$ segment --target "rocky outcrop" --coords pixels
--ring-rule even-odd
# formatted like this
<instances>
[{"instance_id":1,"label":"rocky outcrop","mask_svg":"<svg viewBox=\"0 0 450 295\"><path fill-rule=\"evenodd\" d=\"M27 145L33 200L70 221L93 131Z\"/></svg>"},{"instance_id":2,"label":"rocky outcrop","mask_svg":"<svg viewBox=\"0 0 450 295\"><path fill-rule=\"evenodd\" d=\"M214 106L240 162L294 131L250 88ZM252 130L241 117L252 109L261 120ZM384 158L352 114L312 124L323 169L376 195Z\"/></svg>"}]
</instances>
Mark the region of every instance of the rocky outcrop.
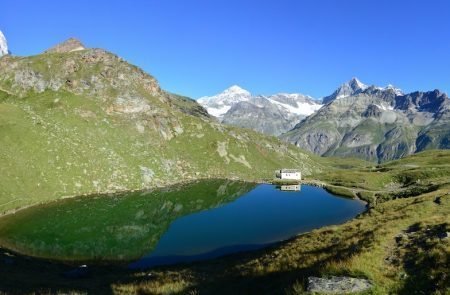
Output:
<instances>
[{"instance_id":1,"label":"rocky outcrop","mask_svg":"<svg viewBox=\"0 0 450 295\"><path fill-rule=\"evenodd\" d=\"M47 90L56 91L63 90L78 94L90 95L103 100L113 97L137 97L142 96L142 90L146 93L152 95L160 95L161 91L156 79L138 68L127 63L121 58L102 49L86 49L88 50L66 52L66 58L55 58L45 55L40 55L27 59L16 57L0 60L0 84L8 81L8 87L10 91L19 96L25 95L30 91L41 93Z\"/></svg>"},{"instance_id":2,"label":"rocky outcrop","mask_svg":"<svg viewBox=\"0 0 450 295\"><path fill-rule=\"evenodd\" d=\"M82 50L86 49L84 45L78 39L74 38L69 38L69 39L45 51L44 53L64 53Z\"/></svg>"},{"instance_id":3,"label":"rocky outcrop","mask_svg":"<svg viewBox=\"0 0 450 295\"><path fill-rule=\"evenodd\" d=\"M307 291L314 293L327 294L349 294L361 292L366 291L373 287L373 284L369 280L365 279L361 279L349 277L344 277L332 276L328 278L310 277L308 279L308 284Z\"/></svg>"},{"instance_id":4,"label":"rocky outcrop","mask_svg":"<svg viewBox=\"0 0 450 295\"><path fill-rule=\"evenodd\" d=\"M296 125L294 129L280 136L281 138L302 148L323 156L333 156L356 157L379 162L395 159L427 149L445 149L450 148L450 101L446 94L437 90L428 92L416 92L408 94L404 94L397 88L390 86L384 88L373 86L366 86L355 79L346 83L331 95L329 101L317 112Z\"/></svg>"}]
</instances>

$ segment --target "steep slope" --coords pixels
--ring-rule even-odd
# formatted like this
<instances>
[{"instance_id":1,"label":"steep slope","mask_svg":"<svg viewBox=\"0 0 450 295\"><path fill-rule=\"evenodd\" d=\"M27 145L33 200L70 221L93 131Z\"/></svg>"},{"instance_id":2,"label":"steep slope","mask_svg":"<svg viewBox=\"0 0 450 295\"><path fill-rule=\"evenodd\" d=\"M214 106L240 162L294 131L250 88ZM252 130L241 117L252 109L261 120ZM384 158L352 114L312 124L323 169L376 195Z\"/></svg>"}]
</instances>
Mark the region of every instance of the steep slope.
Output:
<instances>
[{"instance_id":1,"label":"steep slope","mask_svg":"<svg viewBox=\"0 0 450 295\"><path fill-rule=\"evenodd\" d=\"M249 128L270 135L279 135L293 128L298 122L314 112L322 106L310 97L300 94L293 94L281 93L268 96L259 95L253 96L247 91L235 85L227 89L223 92L214 96L201 98L197 101L206 108L210 114L216 117L223 123L234 126Z\"/></svg>"},{"instance_id":2,"label":"steep slope","mask_svg":"<svg viewBox=\"0 0 450 295\"><path fill-rule=\"evenodd\" d=\"M449 148L450 102L447 95L436 90L429 92L417 92L405 95L400 90L390 86L383 88L373 86L367 87L353 79L344 85L352 85L356 87L341 87L328 98L328 103L316 113L301 122L292 130L281 136L281 138L320 155L331 156L357 157L373 161L383 161L399 158L422 150L435 148L442 149Z\"/></svg>"},{"instance_id":3,"label":"steep slope","mask_svg":"<svg viewBox=\"0 0 450 295\"><path fill-rule=\"evenodd\" d=\"M0 212L61 197L91 193L145 188L165 185L191 179L215 177L250 179L258 179L271 176L274 169L281 167L299 167L306 174L317 168L311 156L290 145L254 132L222 125L211 119L202 107L190 99L163 91L153 77L115 55L101 49L86 49L73 51L70 47L66 50L27 57L4 56L0 58L0 181Z\"/></svg>"}]
</instances>

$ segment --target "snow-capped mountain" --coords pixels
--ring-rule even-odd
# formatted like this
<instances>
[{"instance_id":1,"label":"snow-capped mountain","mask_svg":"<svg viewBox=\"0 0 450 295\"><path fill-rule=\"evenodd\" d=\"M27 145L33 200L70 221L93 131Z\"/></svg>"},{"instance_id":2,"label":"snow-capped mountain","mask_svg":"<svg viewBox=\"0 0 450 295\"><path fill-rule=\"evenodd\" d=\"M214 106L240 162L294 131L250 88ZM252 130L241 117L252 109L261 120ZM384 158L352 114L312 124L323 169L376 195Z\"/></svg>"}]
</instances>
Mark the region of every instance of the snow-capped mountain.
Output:
<instances>
[{"instance_id":1,"label":"snow-capped mountain","mask_svg":"<svg viewBox=\"0 0 450 295\"><path fill-rule=\"evenodd\" d=\"M0 57L9 53L6 39L1 30L0 32Z\"/></svg>"},{"instance_id":2,"label":"snow-capped mountain","mask_svg":"<svg viewBox=\"0 0 450 295\"><path fill-rule=\"evenodd\" d=\"M390 84L388 86L384 87L369 86L365 84L360 81L355 77L349 81L343 84L334 92L330 95L323 98L323 104L326 104L334 100L343 98L356 95L361 93L370 88L374 88L378 90L391 90L397 95L403 95L404 93L399 89Z\"/></svg>"},{"instance_id":3,"label":"snow-capped mountain","mask_svg":"<svg viewBox=\"0 0 450 295\"><path fill-rule=\"evenodd\" d=\"M311 96L300 94L295 94L281 93L279 94L275 94L267 97L268 100L273 103L278 105L293 114L305 116L309 116L310 115L319 109L322 105L315 100Z\"/></svg>"},{"instance_id":4,"label":"snow-capped mountain","mask_svg":"<svg viewBox=\"0 0 450 295\"><path fill-rule=\"evenodd\" d=\"M208 97L206 96L198 99L197 102L201 104L204 108L205 107L209 114L218 118L222 118L225 113L234 105L240 102L250 100L251 96L251 93L244 89L236 85L234 85L220 93L216 95Z\"/></svg>"},{"instance_id":5,"label":"snow-capped mountain","mask_svg":"<svg viewBox=\"0 0 450 295\"><path fill-rule=\"evenodd\" d=\"M385 87L367 86L355 78L343 84L332 94L324 99L324 105L321 109L298 124L295 128L279 137L304 149L321 155L357 157L373 161L385 161L395 159L427 149L450 149L450 101L447 95L438 90L405 94L399 89L391 85Z\"/></svg>"},{"instance_id":6,"label":"snow-capped mountain","mask_svg":"<svg viewBox=\"0 0 450 295\"><path fill-rule=\"evenodd\" d=\"M404 92L400 89L396 87L391 84L388 84L387 86L383 88L378 88L381 90L392 90L396 95L401 96L399 95L404 95Z\"/></svg>"},{"instance_id":7,"label":"snow-capped mountain","mask_svg":"<svg viewBox=\"0 0 450 295\"><path fill-rule=\"evenodd\" d=\"M300 121L313 113L322 106L309 95L281 93L267 96L261 95L254 96L248 91L238 86L234 85L221 93L210 97L203 97L197 100L201 105L207 109L208 113L216 117L223 123L253 129L260 132L273 135L278 135L291 129Z\"/></svg>"}]
</instances>

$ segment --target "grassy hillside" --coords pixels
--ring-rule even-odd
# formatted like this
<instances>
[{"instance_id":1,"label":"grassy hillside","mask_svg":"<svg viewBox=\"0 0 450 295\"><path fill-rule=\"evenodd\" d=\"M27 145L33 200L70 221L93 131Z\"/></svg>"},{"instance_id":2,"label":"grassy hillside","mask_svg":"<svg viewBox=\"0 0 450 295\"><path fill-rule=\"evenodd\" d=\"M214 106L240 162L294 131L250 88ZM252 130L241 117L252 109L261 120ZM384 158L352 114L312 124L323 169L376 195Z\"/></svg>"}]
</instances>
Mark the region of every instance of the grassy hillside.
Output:
<instances>
[{"instance_id":1,"label":"grassy hillside","mask_svg":"<svg viewBox=\"0 0 450 295\"><path fill-rule=\"evenodd\" d=\"M45 54L29 57L19 57L5 56L0 59L0 183L0 214L18 208L67 196L155 187L197 178L237 178L249 180L271 178L274 170L283 167L301 168L305 175L321 169L314 157L290 145L252 131L223 126L211 119L197 103L189 99L162 91L154 78L112 54L97 48L75 52Z\"/></svg>"},{"instance_id":2,"label":"grassy hillside","mask_svg":"<svg viewBox=\"0 0 450 295\"><path fill-rule=\"evenodd\" d=\"M342 225L330 226L307 233L267 249L254 252L233 255L224 258L193 264L157 268L143 272L111 267L92 267L92 276L83 280L63 279L60 274L72 266L24 258L0 251L0 258L14 260L12 264L0 267L0 293L14 290L20 294L38 291L52 293L77 293L92 292L106 294L299 294L305 294L307 276L346 275L370 279L376 286L365 294L450 294L450 279L448 275L450 256L450 183L448 176L450 151L429 151L379 166L362 168L361 162L354 160L348 164L341 159L326 158L330 170L321 174L322 180L333 180L335 185L339 184L351 187L336 186L350 191L354 189L385 193L382 203L373 199L368 211L357 218ZM437 185L432 192L398 196L398 193L424 183ZM385 186L395 180L397 185Z\"/></svg>"},{"instance_id":3,"label":"grassy hillside","mask_svg":"<svg viewBox=\"0 0 450 295\"><path fill-rule=\"evenodd\" d=\"M450 229L450 151L429 151L399 160L378 165L353 159L318 158L277 140L248 130L224 126L212 120L194 101L162 91L154 78L112 54L98 49L65 53L52 53L29 57L0 57L0 205L0 214L19 208L68 196L149 188L200 178L234 178L244 180L271 178L274 170L281 167L300 168L308 180L325 184L329 190L350 196L357 196L370 202L368 212L342 225L327 227L305 234L267 249L196 264L157 268L146 272L136 272L116 266L93 266L91 277L81 280L64 279L60 274L74 266L25 257L0 249L0 293L123 293L146 294L188 293L197 294L264 293L303 294L308 275L347 275L368 278L374 282L373 294L448 294L450 286L448 273L450 256L448 233ZM194 204L186 203L175 194L172 201L182 204L186 210L196 210ZM87 216L81 224L95 234L92 216ZM57 231L60 225L43 223L41 228L52 227ZM140 203L124 204L126 209ZM44 245L36 245L37 249L46 250ZM25 222L18 225L27 228ZM115 200L100 200L107 203Z\"/></svg>"},{"instance_id":4,"label":"grassy hillside","mask_svg":"<svg viewBox=\"0 0 450 295\"><path fill-rule=\"evenodd\" d=\"M339 191L341 194L358 197L370 202L372 206L393 199L410 197L444 188L448 188L450 180L450 151L442 150L433 150L419 153L413 155L399 160L393 161L378 165L372 164L365 166L360 166L361 162L357 160L353 160L353 166L349 166L345 172L335 168L325 169L320 173L313 175L315 179L320 179L328 184L328 188L332 191ZM323 164L332 167L344 160L335 158L323 159Z\"/></svg>"}]
</instances>

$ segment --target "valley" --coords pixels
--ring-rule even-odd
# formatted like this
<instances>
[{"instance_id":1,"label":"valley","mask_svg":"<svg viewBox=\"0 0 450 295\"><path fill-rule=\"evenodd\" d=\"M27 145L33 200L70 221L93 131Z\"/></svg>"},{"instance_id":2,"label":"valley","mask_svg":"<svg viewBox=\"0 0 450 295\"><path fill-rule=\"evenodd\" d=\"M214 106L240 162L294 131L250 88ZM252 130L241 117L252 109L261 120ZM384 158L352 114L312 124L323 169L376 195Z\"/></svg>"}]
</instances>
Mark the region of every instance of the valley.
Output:
<instances>
[{"instance_id":1,"label":"valley","mask_svg":"<svg viewBox=\"0 0 450 295\"><path fill-rule=\"evenodd\" d=\"M0 244L0 294L279 294L306 294L310 277L344 276L369 280L371 288L363 294L410 294L417 291L427 294L447 294L450 287L448 272L450 247L450 153L448 149L450 104L447 95L439 90L405 94L394 86L380 87L363 85L356 77L319 102L306 95L296 94L253 95L236 85L217 96L195 100L164 90L154 77L120 57L103 49L89 48L72 37L40 54L22 57L9 54L0 57ZM223 210L245 198L255 190L260 203L251 203L236 211L243 236L248 238L266 227L272 235L256 242L268 247L247 248L248 252L230 251L203 261L177 261L174 265L128 268L129 263L151 253L165 233L174 230L177 220ZM304 192L280 192L266 183L273 180L274 170L294 167L302 172ZM255 214L258 208L273 209L268 214ZM239 245L220 245L231 249L255 240L246 240ZM216 217L210 216L196 225L204 225ZM338 214L340 208L353 209L342 215ZM276 227L276 216L286 218ZM323 186L327 192L307 184ZM248 221L262 220L267 223L252 223ZM178 232L190 232L181 227ZM246 223L253 225L245 231Z\"/></svg>"},{"instance_id":2,"label":"valley","mask_svg":"<svg viewBox=\"0 0 450 295\"><path fill-rule=\"evenodd\" d=\"M72 293L95 292L104 294L117 293L147 293L158 294L191 292L225 294L239 290L243 293L256 293L269 294L282 290L288 294L302 294L306 289L306 278L312 275L344 275L368 278L376 285L368 294L409 294L415 290L424 290L428 293L445 293L449 285L448 278L444 275L447 268L449 248L450 184L448 180L450 153L446 151L429 151L376 167L366 166L364 162L325 158L329 169L313 176L352 194L356 189L360 196L369 202L369 210L355 219L340 225L329 226L303 234L265 249L198 263L153 268L145 271L136 270L132 271L120 266L91 266L91 276L80 280L61 277L61 273L73 269L74 265L29 258L4 250L2 252L3 261L12 261L0 269L3 280L0 287L3 292L10 292L21 281L20 293L36 290L49 293ZM431 192L423 191L431 184L435 186ZM401 193L404 189L411 190L412 194L405 195ZM47 271L39 272L43 267Z\"/></svg>"}]
</instances>

